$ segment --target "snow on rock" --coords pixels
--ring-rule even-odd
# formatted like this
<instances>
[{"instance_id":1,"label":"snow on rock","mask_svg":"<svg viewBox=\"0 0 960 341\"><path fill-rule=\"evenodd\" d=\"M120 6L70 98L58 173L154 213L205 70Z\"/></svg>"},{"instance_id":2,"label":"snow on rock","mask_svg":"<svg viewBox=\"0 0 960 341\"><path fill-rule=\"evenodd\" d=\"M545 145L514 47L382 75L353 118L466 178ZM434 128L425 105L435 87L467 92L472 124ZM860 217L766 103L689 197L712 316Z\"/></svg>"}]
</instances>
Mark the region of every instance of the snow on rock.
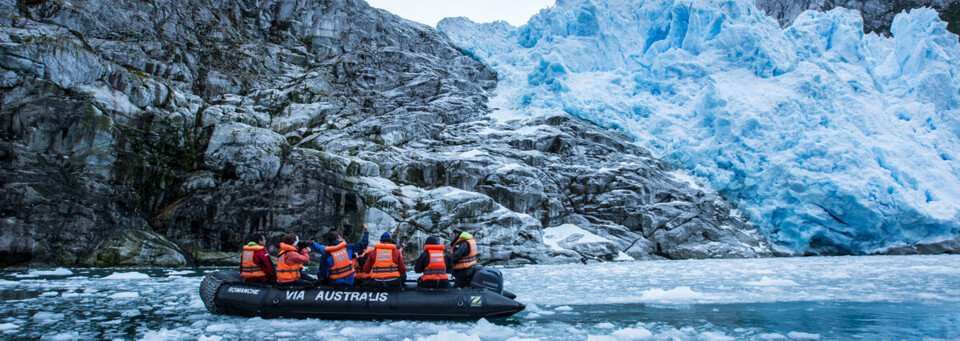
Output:
<instances>
[{"instance_id":1,"label":"snow on rock","mask_svg":"<svg viewBox=\"0 0 960 341\"><path fill-rule=\"evenodd\" d=\"M149 279L150 277L149 275L137 272L117 272L110 275L103 277L102 279L116 280L139 279Z\"/></svg>"},{"instance_id":2,"label":"snow on rock","mask_svg":"<svg viewBox=\"0 0 960 341\"><path fill-rule=\"evenodd\" d=\"M587 256L598 257L602 257L606 255L619 255L623 260L622 256L627 254L619 252L616 245L608 239L599 236L591 232L585 230L576 225L570 224L565 224L558 226L543 229L543 243L552 249L560 251L565 250L571 250Z\"/></svg>"},{"instance_id":3,"label":"snow on rock","mask_svg":"<svg viewBox=\"0 0 960 341\"><path fill-rule=\"evenodd\" d=\"M562 1L532 17L526 25L516 28L501 23L475 24L463 18L446 19L438 24L464 50L498 69L500 106L531 116L560 110L603 126L621 129L680 169L685 169L738 204L741 211L760 226L777 251L788 254L819 253L838 254L884 252L907 245L903 252L924 252L911 245L938 245L957 238L960 228L960 63L960 43L932 9L916 9L896 15L891 27L892 38L863 33L859 12L840 8L825 12L806 11L784 30L749 1L618 0L601 2L576 0Z\"/></svg>"}]
</instances>

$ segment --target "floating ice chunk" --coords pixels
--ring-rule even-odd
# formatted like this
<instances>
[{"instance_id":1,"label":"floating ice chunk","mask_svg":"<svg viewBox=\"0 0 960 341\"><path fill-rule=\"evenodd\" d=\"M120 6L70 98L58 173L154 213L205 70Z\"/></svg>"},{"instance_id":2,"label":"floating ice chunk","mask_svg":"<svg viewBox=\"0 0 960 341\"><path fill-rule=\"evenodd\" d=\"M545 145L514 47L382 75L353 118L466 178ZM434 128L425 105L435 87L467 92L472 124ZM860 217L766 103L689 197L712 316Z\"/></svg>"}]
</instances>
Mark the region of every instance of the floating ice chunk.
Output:
<instances>
[{"instance_id":1,"label":"floating ice chunk","mask_svg":"<svg viewBox=\"0 0 960 341\"><path fill-rule=\"evenodd\" d=\"M473 328L467 331L467 335L482 336L485 338L504 339L515 334L514 330L505 326L499 326L492 323L485 319L480 319Z\"/></svg>"},{"instance_id":2,"label":"floating ice chunk","mask_svg":"<svg viewBox=\"0 0 960 341\"><path fill-rule=\"evenodd\" d=\"M223 338L224 337L218 336L217 335L211 336L201 335L198 339L197 341L221 341Z\"/></svg>"},{"instance_id":3,"label":"floating ice chunk","mask_svg":"<svg viewBox=\"0 0 960 341\"><path fill-rule=\"evenodd\" d=\"M71 340L77 340L81 338L79 332L74 331L72 332L60 333L52 335L44 335L41 340L64 341Z\"/></svg>"},{"instance_id":4,"label":"floating ice chunk","mask_svg":"<svg viewBox=\"0 0 960 341\"><path fill-rule=\"evenodd\" d=\"M137 272L122 272L124 273L117 272L102 278L103 279L116 280L139 279L149 279L150 277L149 275Z\"/></svg>"},{"instance_id":5,"label":"floating ice chunk","mask_svg":"<svg viewBox=\"0 0 960 341\"><path fill-rule=\"evenodd\" d=\"M766 340L783 340L787 339L787 337L781 334L777 333L766 333L757 335L758 340L759 339Z\"/></svg>"},{"instance_id":6,"label":"floating ice chunk","mask_svg":"<svg viewBox=\"0 0 960 341\"><path fill-rule=\"evenodd\" d=\"M58 268L53 270L30 270L27 274L23 274L15 275L15 277L22 278L33 278L43 276L69 276L74 274L71 270L63 268Z\"/></svg>"},{"instance_id":7,"label":"floating ice chunk","mask_svg":"<svg viewBox=\"0 0 960 341\"><path fill-rule=\"evenodd\" d=\"M213 324L206 327L205 331L210 333L219 332L223 332L236 331L237 327L231 323L221 323L217 324Z\"/></svg>"},{"instance_id":8,"label":"floating ice chunk","mask_svg":"<svg viewBox=\"0 0 960 341\"><path fill-rule=\"evenodd\" d=\"M755 281L745 282L744 284L752 286L798 286L799 284L791 280L783 279L775 279L763 276L760 281Z\"/></svg>"},{"instance_id":9,"label":"floating ice chunk","mask_svg":"<svg viewBox=\"0 0 960 341\"><path fill-rule=\"evenodd\" d=\"M596 325L597 328L606 329L610 329L615 328L615 325L611 323L607 322L603 322Z\"/></svg>"},{"instance_id":10,"label":"floating ice chunk","mask_svg":"<svg viewBox=\"0 0 960 341\"><path fill-rule=\"evenodd\" d=\"M700 334L700 339L708 341L732 341L736 340L736 338L729 336L724 333L720 332L704 332Z\"/></svg>"},{"instance_id":11,"label":"floating ice chunk","mask_svg":"<svg viewBox=\"0 0 960 341\"><path fill-rule=\"evenodd\" d=\"M821 338L820 334L807 333L803 332L792 331L787 334L787 337L794 340L818 340Z\"/></svg>"},{"instance_id":12,"label":"floating ice chunk","mask_svg":"<svg viewBox=\"0 0 960 341\"><path fill-rule=\"evenodd\" d=\"M20 282L14 281L4 280L0 280L0 286L15 285L16 285Z\"/></svg>"},{"instance_id":13,"label":"floating ice chunk","mask_svg":"<svg viewBox=\"0 0 960 341\"><path fill-rule=\"evenodd\" d=\"M49 292L45 292L39 295L42 297L53 297L61 295L58 293L60 292L50 291Z\"/></svg>"},{"instance_id":14,"label":"floating ice chunk","mask_svg":"<svg viewBox=\"0 0 960 341\"><path fill-rule=\"evenodd\" d=\"M0 331L5 331L18 329L19 327L18 325L11 323L4 323L0 324Z\"/></svg>"},{"instance_id":15,"label":"floating ice chunk","mask_svg":"<svg viewBox=\"0 0 960 341\"><path fill-rule=\"evenodd\" d=\"M65 318L65 314L61 313L42 312L38 312L32 316L32 320L37 323L42 325L46 324L50 324L58 322Z\"/></svg>"},{"instance_id":16,"label":"floating ice chunk","mask_svg":"<svg viewBox=\"0 0 960 341\"><path fill-rule=\"evenodd\" d=\"M458 341L481 341L480 337L473 335L468 335L451 330L440 330L437 334L422 338L416 339L419 341L449 341L453 340Z\"/></svg>"},{"instance_id":17,"label":"floating ice chunk","mask_svg":"<svg viewBox=\"0 0 960 341\"><path fill-rule=\"evenodd\" d=\"M618 330L613 332L612 335L617 337L623 340L643 340L653 338L654 334L645 328L638 326L634 328L626 328Z\"/></svg>"},{"instance_id":18,"label":"floating ice chunk","mask_svg":"<svg viewBox=\"0 0 960 341\"><path fill-rule=\"evenodd\" d=\"M193 274L196 272L192 270L180 270L178 271L168 271L167 270L166 275L171 276L177 276L184 275Z\"/></svg>"},{"instance_id":19,"label":"floating ice chunk","mask_svg":"<svg viewBox=\"0 0 960 341\"><path fill-rule=\"evenodd\" d=\"M163 341L179 339L183 339L189 336L182 332L175 330L168 330L167 328L163 328L158 331L147 331L141 339L141 341Z\"/></svg>"},{"instance_id":20,"label":"floating ice chunk","mask_svg":"<svg viewBox=\"0 0 960 341\"><path fill-rule=\"evenodd\" d=\"M288 338L297 335L292 332L286 331L280 331L282 332L278 332L274 333L275 336L283 338Z\"/></svg>"},{"instance_id":21,"label":"floating ice chunk","mask_svg":"<svg viewBox=\"0 0 960 341\"><path fill-rule=\"evenodd\" d=\"M642 292L641 301L661 301L694 300L704 298L705 294L693 291L690 287L683 286L681 287L677 287L673 289L667 290L656 288L646 290Z\"/></svg>"},{"instance_id":22,"label":"floating ice chunk","mask_svg":"<svg viewBox=\"0 0 960 341\"><path fill-rule=\"evenodd\" d=\"M114 299L128 299L140 297L138 292L120 292L108 296L109 298Z\"/></svg>"},{"instance_id":23,"label":"floating ice chunk","mask_svg":"<svg viewBox=\"0 0 960 341\"><path fill-rule=\"evenodd\" d=\"M620 251L619 253L618 251L618 256L613 260L615 261L633 261L637 260L633 258L633 257L622 251Z\"/></svg>"},{"instance_id":24,"label":"floating ice chunk","mask_svg":"<svg viewBox=\"0 0 960 341\"><path fill-rule=\"evenodd\" d=\"M560 306L556 308L555 309L555 310L560 311L572 311L573 309L572 307L568 306L564 305L566 306Z\"/></svg>"}]
</instances>

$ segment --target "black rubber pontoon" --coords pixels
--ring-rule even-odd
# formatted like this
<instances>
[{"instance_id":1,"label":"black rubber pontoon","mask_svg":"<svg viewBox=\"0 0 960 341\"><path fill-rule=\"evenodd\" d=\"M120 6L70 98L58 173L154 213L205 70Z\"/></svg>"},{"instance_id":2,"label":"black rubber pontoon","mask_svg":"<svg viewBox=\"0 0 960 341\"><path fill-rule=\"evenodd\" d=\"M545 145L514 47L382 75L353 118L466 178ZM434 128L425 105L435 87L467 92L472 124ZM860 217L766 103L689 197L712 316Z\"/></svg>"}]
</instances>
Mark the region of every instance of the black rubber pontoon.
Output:
<instances>
[{"instance_id":1,"label":"black rubber pontoon","mask_svg":"<svg viewBox=\"0 0 960 341\"><path fill-rule=\"evenodd\" d=\"M476 320L482 318L508 317L523 310L526 306L514 300L515 295L502 290L502 278L497 270L484 268L487 281L478 281L475 275L474 283L486 283L489 287L479 287L443 289L417 288L415 283L408 282L404 288L380 289L323 286L313 287L287 287L243 282L237 271L221 271L208 274L201 283L200 294L203 302L210 313L269 318L283 317L288 318L354 319Z\"/></svg>"}]
</instances>

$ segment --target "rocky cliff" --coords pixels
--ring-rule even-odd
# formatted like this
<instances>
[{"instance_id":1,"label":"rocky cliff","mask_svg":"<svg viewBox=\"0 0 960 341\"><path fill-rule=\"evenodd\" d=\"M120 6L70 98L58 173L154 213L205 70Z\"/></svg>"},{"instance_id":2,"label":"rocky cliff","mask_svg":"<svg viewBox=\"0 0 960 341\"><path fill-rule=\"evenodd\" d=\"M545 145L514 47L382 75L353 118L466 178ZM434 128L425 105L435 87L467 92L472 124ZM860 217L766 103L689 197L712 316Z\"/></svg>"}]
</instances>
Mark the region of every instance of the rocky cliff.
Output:
<instances>
[{"instance_id":1,"label":"rocky cliff","mask_svg":"<svg viewBox=\"0 0 960 341\"><path fill-rule=\"evenodd\" d=\"M843 7L859 11L863 18L864 31L871 32L889 33L892 22L895 15L906 10L923 7L930 7L940 13L941 20L948 23L948 30L960 36L960 1L956 0L895 0L891 1L885 0L756 0L757 7L776 19L783 26L789 26L797 16L805 10L826 11L838 7Z\"/></svg>"},{"instance_id":2,"label":"rocky cliff","mask_svg":"<svg viewBox=\"0 0 960 341\"><path fill-rule=\"evenodd\" d=\"M497 72L456 48L443 33L372 8L360 0L198 1L0 1L0 261L0 266L73 265L87 266L232 264L247 234L266 231L272 249L283 234L293 231L305 239L334 229L356 239L364 222L377 234L391 231L412 257L427 234L448 235L451 228L464 228L478 236L484 263L536 263L615 259L753 257L771 254L765 240L720 195L670 168L624 135L559 112L537 119L492 118L488 98L497 86Z\"/></svg>"}]
</instances>

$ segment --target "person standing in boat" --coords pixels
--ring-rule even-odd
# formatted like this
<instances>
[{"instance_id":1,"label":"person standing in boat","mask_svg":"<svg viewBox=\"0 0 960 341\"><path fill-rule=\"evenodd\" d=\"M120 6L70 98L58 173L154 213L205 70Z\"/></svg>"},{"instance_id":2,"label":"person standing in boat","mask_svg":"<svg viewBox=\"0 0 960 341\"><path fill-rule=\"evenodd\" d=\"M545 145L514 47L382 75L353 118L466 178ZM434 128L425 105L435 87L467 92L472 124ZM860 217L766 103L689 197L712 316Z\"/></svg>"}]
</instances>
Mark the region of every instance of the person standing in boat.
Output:
<instances>
[{"instance_id":1,"label":"person standing in boat","mask_svg":"<svg viewBox=\"0 0 960 341\"><path fill-rule=\"evenodd\" d=\"M452 243L453 247L453 251L451 255L453 262L453 271L451 272L455 278L455 282L454 286L458 288L469 286L472 278L477 268L477 246L475 240L471 234L467 232L454 229L454 239Z\"/></svg>"},{"instance_id":2,"label":"person standing in boat","mask_svg":"<svg viewBox=\"0 0 960 341\"><path fill-rule=\"evenodd\" d=\"M327 233L326 238L330 246L324 248L322 253L317 275L319 279L326 283L335 285L348 286L354 285L355 281L355 273L353 259L361 254L366 249L369 244L369 229L365 223L362 228L364 232L360 241L356 243L348 244L344 238L335 231L331 231ZM315 243L314 247L319 249L320 245Z\"/></svg>"},{"instance_id":3,"label":"person standing in boat","mask_svg":"<svg viewBox=\"0 0 960 341\"><path fill-rule=\"evenodd\" d=\"M312 285L316 281L311 277L302 273L303 266L310 261L309 246L306 241L300 241L296 235L292 233L285 236L280 244L280 251L278 254L278 261L276 275L278 283L289 285Z\"/></svg>"},{"instance_id":4,"label":"person standing in boat","mask_svg":"<svg viewBox=\"0 0 960 341\"><path fill-rule=\"evenodd\" d=\"M374 245L374 251L369 253L364 263L364 272L370 274L370 279L364 283L364 287L402 287L406 277L406 270L401 253L396 246L389 233L381 234L380 243Z\"/></svg>"},{"instance_id":5,"label":"person standing in boat","mask_svg":"<svg viewBox=\"0 0 960 341\"><path fill-rule=\"evenodd\" d=\"M264 246L266 239L262 233L256 233L251 236L247 245L243 246L243 251L241 259L240 273L243 278L244 282L259 283L271 283L276 281L275 267L269 254Z\"/></svg>"},{"instance_id":6,"label":"person standing in boat","mask_svg":"<svg viewBox=\"0 0 960 341\"><path fill-rule=\"evenodd\" d=\"M449 278L447 274L449 269L453 269L453 262L450 254L445 252L445 247L441 244L439 238L431 235L426 239L424 249L415 262L415 273L424 273L418 280L418 286L428 288L450 288Z\"/></svg>"}]
</instances>

